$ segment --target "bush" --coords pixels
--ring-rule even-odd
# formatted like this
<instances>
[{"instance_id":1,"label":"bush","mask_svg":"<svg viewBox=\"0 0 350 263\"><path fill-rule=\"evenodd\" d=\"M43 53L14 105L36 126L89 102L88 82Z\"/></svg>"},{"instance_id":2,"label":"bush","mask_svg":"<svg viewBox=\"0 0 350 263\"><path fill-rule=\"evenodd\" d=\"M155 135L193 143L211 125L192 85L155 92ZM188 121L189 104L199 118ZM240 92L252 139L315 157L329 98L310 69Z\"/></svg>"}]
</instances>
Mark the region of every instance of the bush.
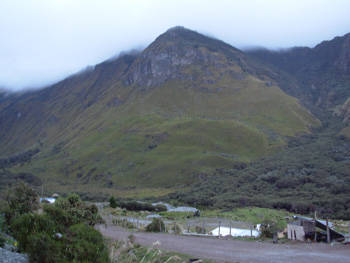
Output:
<instances>
[{"instance_id":1,"label":"bush","mask_svg":"<svg viewBox=\"0 0 350 263\"><path fill-rule=\"evenodd\" d=\"M71 194L66 198L59 197L54 204L46 205L44 207L44 212L46 213L61 226L67 228L75 224L84 223L93 226L97 224L102 224L105 222L98 213L98 208L93 204L89 205L82 201L78 195L74 194Z\"/></svg>"},{"instance_id":2,"label":"bush","mask_svg":"<svg viewBox=\"0 0 350 263\"><path fill-rule=\"evenodd\" d=\"M260 228L262 237L271 238L277 233L277 227L275 222L271 220L267 219L264 219L262 223Z\"/></svg>"},{"instance_id":3,"label":"bush","mask_svg":"<svg viewBox=\"0 0 350 263\"><path fill-rule=\"evenodd\" d=\"M90 226L81 223L72 226L68 229L66 238L65 239L65 243L68 245L64 251L64 255L68 262L84 262L103 263L109 261L108 256L108 251L106 247L101 233Z\"/></svg>"},{"instance_id":4,"label":"bush","mask_svg":"<svg viewBox=\"0 0 350 263\"><path fill-rule=\"evenodd\" d=\"M0 247L4 247L2 246L4 245L6 240L4 236L3 237L2 233L0 233Z\"/></svg>"},{"instance_id":5,"label":"bush","mask_svg":"<svg viewBox=\"0 0 350 263\"><path fill-rule=\"evenodd\" d=\"M155 207L156 211L161 212L166 212L167 211L167 207L165 205L161 204L157 204Z\"/></svg>"},{"instance_id":6,"label":"bush","mask_svg":"<svg viewBox=\"0 0 350 263\"><path fill-rule=\"evenodd\" d=\"M112 196L111 196L109 201L110 203L110 207L112 208L116 208L117 206L117 204L115 198Z\"/></svg>"},{"instance_id":7,"label":"bush","mask_svg":"<svg viewBox=\"0 0 350 263\"><path fill-rule=\"evenodd\" d=\"M28 246L30 242L31 235L37 233L43 234L47 234L52 237L57 231L57 227L54 221L50 219L47 215L40 215L36 214L26 213L17 218L18 219L13 220L12 225L13 235L15 239L19 242L19 247L21 251L27 251Z\"/></svg>"},{"instance_id":8,"label":"bush","mask_svg":"<svg viewBox=\"0 0 350 263\"><path fill-rule=\"evenodd\" d=\"M30 261L39 263L54 262L62 262L63 257L61 251L64 251L64 244L63 244L57 240L55 240L50 234L40 232L32 234L28 237L28 245L26 250L29 255Z\"/></svg>"},{"instance_id":9,"label":"bush","mask_svg":"<svg viewBox=\"0 0 350 263\"><path fill-rule=\"evenodd\" d=\"M16 188L9 190L5 198L7 202L7 206L5 209L5 218L8 225L11 225L12 220L23 214L27 213L31 213L35 210L39 208L39 201L37 193L30 187L22 183L20 183Z\"/></svg>"},{"instance_id":10,"label":"bush","mask_svg":"<svg viewBox=\"0 0 350 263\"><path fill-rule=\"evenodd\" d=\"M165 225L162 219L158 218L153 218L152 224L151 222L150 224L146 226L146 231L151 232L163 232L165 229Z\"/></svg>"}]
</instances>

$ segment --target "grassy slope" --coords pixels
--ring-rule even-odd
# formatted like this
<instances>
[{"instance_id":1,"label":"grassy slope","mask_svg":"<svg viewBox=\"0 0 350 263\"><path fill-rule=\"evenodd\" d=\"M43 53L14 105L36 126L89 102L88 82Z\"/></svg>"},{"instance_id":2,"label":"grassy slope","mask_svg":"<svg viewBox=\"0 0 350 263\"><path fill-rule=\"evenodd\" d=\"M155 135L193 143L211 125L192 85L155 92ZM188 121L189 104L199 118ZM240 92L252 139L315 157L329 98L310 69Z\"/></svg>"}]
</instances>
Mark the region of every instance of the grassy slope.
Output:
<instances>
[{"instance_id":1,"label":"grassy slope","mask_svg":"<svg viewBox=\"0 0 350 263\"><path fill-rule=\"evenodd\" d=\"M31 97L14 112L21 111L23 115L21 120L14 124L12 128L16 136L12 137L11 133L5 135L8 140L2 140L0 147L10 152L39 145L39 138L43 144L40 154L32 162L12 168L12 172L26 171L42 177L47 188L58 190L83 188L99 192L99 188L113 187L105 190L114 192L127 191L134 188L175 187L183 188L196 181L201 174L209 174L218 168L229 168L236 162L247 162L276 153L285 147L287 137L309 132L310 126L317 126L321 123L292 97L287 95L276 85L270 84L242 71L242 67L216 52L200 47L201 52L214 54L221 59L216 64L192 65L182 68L180 73L192 76L192 81L169 81L154 87L125 86L115 80L120 79L120 74L128 69L128 61L108 62L108 65L101 64L92 72L69 78L50 89ZM116 97L124 103L116 107L112 105Z\"/></svg>"},{"instance_id":2,"label":"grassy slope","mask_svg":"<svg viewBox=\"0 0 350 263\"><path fill-rule=\"evenodd\" d=\"M284 137L308 132L309 126L320 124L310 113L299 105L296 99L286 95L276 86L269 87L263 82L251 76L242 81L231 79L231 85L218 92L214 92L225 84L229 84L228 76L214 84L208 85L207 89L213 92L202 92L195 88L184 88L186 83L172 82L145 92L121 90L119 96L129 97L128 103L116 108L104 107L102 103L95 104L88 109L81 118L77 118L59 133L65 134L66 141L62 142L62 148L59 153L53 153L51 148L43 150L39 159L14 171L19 171L24 169L35 174L47 175L46 182L52 189L74 187L80 184L89 183L103 187L111 181L114 189L125 190L135 186L142 188L185 186L196 181L201 173L208 174L220 167L231 167L233 163L239 161L248 162L281 150L285 144ZM159 140L156 136L167 133L166 137ZM101 111L101 116L95 113ZM277 106L279 110L273 110Z\"/></svg>"}]
</instances>

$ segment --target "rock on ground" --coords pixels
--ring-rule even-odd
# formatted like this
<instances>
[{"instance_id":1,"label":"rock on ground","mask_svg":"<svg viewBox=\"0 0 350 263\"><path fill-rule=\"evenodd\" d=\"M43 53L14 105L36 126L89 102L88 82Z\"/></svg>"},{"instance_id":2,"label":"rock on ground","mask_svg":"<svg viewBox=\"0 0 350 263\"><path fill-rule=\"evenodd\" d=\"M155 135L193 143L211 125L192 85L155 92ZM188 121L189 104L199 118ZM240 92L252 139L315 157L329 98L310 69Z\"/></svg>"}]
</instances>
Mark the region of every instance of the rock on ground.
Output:
<instances>
[{"instance_id":1,"label":"rock on ground","mask_svg":"<svg viewBox=\"0 0 350 263\"><path fill-rule=\"evenodd\" d=\"M28 255L24 254L16 253L17 252L12 252L6 249L0 247L0 263L29 263Z\"/></svg>"}]
</instances>

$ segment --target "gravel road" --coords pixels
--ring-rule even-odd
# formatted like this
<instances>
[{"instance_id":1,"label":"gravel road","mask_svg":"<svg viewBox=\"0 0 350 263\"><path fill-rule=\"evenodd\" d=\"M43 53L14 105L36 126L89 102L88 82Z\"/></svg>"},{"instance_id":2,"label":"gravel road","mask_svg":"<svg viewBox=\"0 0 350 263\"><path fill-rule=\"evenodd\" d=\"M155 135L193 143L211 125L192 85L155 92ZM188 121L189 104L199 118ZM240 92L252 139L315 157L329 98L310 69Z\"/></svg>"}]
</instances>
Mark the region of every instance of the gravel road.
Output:
<instances>
[{"instance_id":1,"label":"gravel road","mask_svg":"<svg viewBox=\"0 0 350 263\"><path fill-rule=\"evenodd\" d=\"M116 239L126 238L132 233L135 237L135 242L145 246L152 246L157 240L160 245L155 245L157 248L191 255L196 258L209 259L218 262L262 263L272 262L273 263L287 262L292 263L309 263L350 262L350 245L334 244L335 245L321 244L308 244L304 243L288 244L277 244L257 242L247 242L228 239L223 239L200 237L177 236L173 235L141 232L131 232L118 226L109 226L106 228L101 226L99 229L103 235Z\"/></svg>"}]
</instances>

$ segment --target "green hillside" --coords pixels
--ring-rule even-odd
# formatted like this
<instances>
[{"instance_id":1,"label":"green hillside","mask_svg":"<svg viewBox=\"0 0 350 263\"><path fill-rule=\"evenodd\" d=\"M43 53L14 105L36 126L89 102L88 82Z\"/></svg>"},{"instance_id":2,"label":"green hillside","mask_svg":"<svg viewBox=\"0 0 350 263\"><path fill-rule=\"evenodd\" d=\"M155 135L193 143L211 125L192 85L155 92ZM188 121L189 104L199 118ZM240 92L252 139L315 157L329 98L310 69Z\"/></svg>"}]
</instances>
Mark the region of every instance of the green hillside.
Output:
<instances>
[{"instance_id":1,"label":"green hillside","mask_svg":"<svg viewBox=\"0 0 350 263\"><path fill-rule=\"evenodd\" d=\"M3 176L15 175L24 172L39 178L48 191L62 191L81 190L95 192L123 193L151 189L153 194L169 192L186 187L220 168L229 168L238 162L249 162L285 149L288 138L311 132L311 127L320 126L319 120L300 104L297 99L284 93L280 87L281 80L285 80L283 85L294 85L292 77L260 62L238 50L220 41L205 37L195 32L181 28L175 28L162 35L139 55L126 55L114 60L107 61L45 89L25 94L14 94L0 98L0 142ZM18 154L36 148L41 151L23 161L13 161Z\"/></svg>"}]
</instances>

